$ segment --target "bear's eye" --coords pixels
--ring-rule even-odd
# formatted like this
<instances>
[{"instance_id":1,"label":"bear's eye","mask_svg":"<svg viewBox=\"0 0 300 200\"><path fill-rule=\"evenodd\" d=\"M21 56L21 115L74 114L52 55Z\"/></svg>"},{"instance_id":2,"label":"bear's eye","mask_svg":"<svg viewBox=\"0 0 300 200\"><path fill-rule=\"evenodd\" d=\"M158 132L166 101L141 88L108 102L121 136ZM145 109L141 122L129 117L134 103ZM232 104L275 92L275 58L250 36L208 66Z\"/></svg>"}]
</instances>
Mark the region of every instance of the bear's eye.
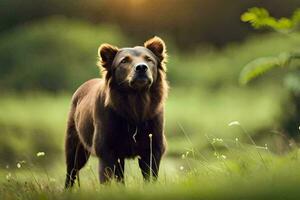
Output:
<instances>
[{"instance_id":1,"label":"bear's eye","mask_svg":"<svg viewBox=\"0 0 300 200\"><path fill-rule=\"evenodd\" d=\"M145 60L148 62L154 62L149 56L145 56Z\"/></svg>"},{"instance_id":2,"label":"bear's eye","mask_svg":"<svg viewBox=\"0 0 300 200\"><path fill-rule=\"evenodd\" d=\"M128 57L125 57L119 62L123 64L125 63L128 63L129 62L129 58Z\"/></svg>"}]
</instances>

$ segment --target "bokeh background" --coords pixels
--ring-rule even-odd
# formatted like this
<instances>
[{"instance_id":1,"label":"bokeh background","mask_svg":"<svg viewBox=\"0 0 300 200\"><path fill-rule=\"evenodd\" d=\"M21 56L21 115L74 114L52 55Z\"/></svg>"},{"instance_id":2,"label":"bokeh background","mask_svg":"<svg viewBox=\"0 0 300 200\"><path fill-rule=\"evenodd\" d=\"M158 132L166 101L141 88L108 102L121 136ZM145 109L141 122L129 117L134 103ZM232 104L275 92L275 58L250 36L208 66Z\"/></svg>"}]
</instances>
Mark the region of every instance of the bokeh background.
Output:
<instances>
[{"instance_id":1,"label":"bokeh background","mask_svg":"<svg viewBox=\"0 0 300 200\"><path fill-rule=\"evenodd\" d=\"M213 152L208 140L219 137L223 140L237 140L250 143L242 129L246 130L260 146L268 145L270 150L277 154L283 154L289 150L293 142L297 142L299 112L296 101L290 98L290 90L284 85L286 81L281 74L288 73L285 69L275 70L262 78L257 79L246 86L241 86L238 81L241 70L249 61L262 56L276 55L283 51L291 51L299 48L300 36L296 34L291 37L267 31L256 31L240 20L240 15L250 7L256 6L267 8L274 17L290 16L295 9L300 6L300 0L241 0L150 0L88 0L42 0L0 0L0 168L14 168L20 160L34 160L37 152L46 152L47 168L58 162L63 168L63 149L67 115L72 94L80 84L89 79L101 76L96 66L97 58L97 48L104 42L119 46L142 45L144 41L155 35L162 37L166 42L170 56L168 66L168 77L171 87L166 107L166 133L169 144L167 158L176 158L189 149L196 148L205 155ZM232 121L238 121L242 128L227 126Z\"/></svg>"}]
</instances>

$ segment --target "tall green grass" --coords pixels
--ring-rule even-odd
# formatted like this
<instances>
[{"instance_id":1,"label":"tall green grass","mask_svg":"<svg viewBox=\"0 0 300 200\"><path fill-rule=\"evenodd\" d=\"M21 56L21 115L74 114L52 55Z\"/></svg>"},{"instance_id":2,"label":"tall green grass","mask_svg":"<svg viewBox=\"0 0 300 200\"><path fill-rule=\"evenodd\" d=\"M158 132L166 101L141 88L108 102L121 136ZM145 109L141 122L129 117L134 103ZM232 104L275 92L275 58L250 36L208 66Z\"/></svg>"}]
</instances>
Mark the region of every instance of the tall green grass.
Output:
<instances>
[{"instance_id":1,"label":"tall green grass","mask_svg":"<svg viewBox=\"0 0 300 200\"><path fill-rule=\"evenodd\" d=\"M29 163L22 163L19 169L14 170L9 168L0 172L0 199L20 199L24 200L41 199L148 199L286 199L298 199L300 196L298 190L300 177L299 170L300 167L299 152L295 147L290 153L280 157L275 155L269 151L267 147L260 147L256 145L249 145L236 140L212 140L208 143L213 146L217 143L226 147L228 149L223 152L216 150L207 156L200 158L197 151L188 151L176 158L171 159L169 158L164 159L161 166L160 177L156 183L144 183L135 160L126 164L125 179L126 177L125 186L113 182L107 186L102 186L98 184L97 173L96 160L91 160L81 173L81 187L76 186L70 191L63 191L64 171L61 164L54 167L50 170L44 170L40 167L37 168ZM47 159L47 153L44 157L39 157L39 159Z\"/></svg>"}]
</instances>

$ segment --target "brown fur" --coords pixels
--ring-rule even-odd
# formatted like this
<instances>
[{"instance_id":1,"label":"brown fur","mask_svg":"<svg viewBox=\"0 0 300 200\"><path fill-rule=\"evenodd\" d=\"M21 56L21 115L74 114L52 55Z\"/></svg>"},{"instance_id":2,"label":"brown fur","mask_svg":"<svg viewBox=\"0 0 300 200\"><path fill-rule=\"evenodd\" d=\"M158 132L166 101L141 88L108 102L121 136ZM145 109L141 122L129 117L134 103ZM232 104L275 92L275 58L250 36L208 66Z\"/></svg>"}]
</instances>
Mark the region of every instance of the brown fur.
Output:
<instances>
[{"instance_id":1,"label":"brown fur","mask_svg":"<svg viewBox=\"0 0 300 200\"><path fill-rule=\"evenodd\" d=\"M84 166L91 154L96 155L99 159L99 179L102 184L113 178L123 183L124 159L138 157L140 167L145 180L149 180L150 174L156 179L158 175L159 166L161 158L165 151L164 122L164 103L166 99L168 91L168 85L166 79L166 48L164 43L159 37L155 37L145 42L144 47L125 48L119 49L108 44L101 45L98 52L100 60L99 64L102 69L102 73L103 79L92 79L80 86L73 96L68 120L65 150L66 154L67 173L65 185L66 188L72 186L80 169ZM150 143L152 143L152 152L150 150ZM152 162L152 168L149 167ZM152 157L150 162L151 152Z\"/></svg>"}]
</instances>

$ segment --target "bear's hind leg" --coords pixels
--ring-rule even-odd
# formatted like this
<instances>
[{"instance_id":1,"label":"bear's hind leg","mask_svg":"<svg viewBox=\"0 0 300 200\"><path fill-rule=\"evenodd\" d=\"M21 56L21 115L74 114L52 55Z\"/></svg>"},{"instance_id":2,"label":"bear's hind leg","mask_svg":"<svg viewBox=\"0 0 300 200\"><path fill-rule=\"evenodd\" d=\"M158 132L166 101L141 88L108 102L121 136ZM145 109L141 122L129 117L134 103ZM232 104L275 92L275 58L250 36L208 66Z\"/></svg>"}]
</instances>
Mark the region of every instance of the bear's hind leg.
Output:
<instances>
[{"instance_id":1,"label":"bear's hind leg","mask_svg":"<svg viewBox=\"0 0 300 200\"><path fill-rule=\"evenodd\" d=\"M111 181L112 180L114 180L120 183L123 183L124 185L124 168L125 162L124 164L124 159L112 158L106 159L100 158L99 161L99 179L101 184L107 183Z\"/></svg>"},{"instance_id":2,"label":"bear's hind leg","mask_svg":"<svg viewBox=\"0 0 300 200\"><path fill-rule=\"evenodd\" d=\"M77 174L78 174L80 169L85 165L89 158L90 154L84 147L81 143L79 139L76 131L75 126L68 126L66 139L65 146L65 153L66 159L67 171L65 183L65 188L68 188L73 186L76 179Z\"/></svg>"},{"instance_id":3,"label":"bear's hind leg","mask_svg":"<svg viewBox=\"0 0 300 200\"><path fill-rule=\"evenodd\" d=\"M152 155L152 159L150 162L150 153L144 155L138 159L140 169L141 169L142 174L145 181L148 181L157 180L159 171L159 167L162 155L161 153L154 154ZM152 180L151 179L152 176Z\"/></svg>"}]
</instances>

